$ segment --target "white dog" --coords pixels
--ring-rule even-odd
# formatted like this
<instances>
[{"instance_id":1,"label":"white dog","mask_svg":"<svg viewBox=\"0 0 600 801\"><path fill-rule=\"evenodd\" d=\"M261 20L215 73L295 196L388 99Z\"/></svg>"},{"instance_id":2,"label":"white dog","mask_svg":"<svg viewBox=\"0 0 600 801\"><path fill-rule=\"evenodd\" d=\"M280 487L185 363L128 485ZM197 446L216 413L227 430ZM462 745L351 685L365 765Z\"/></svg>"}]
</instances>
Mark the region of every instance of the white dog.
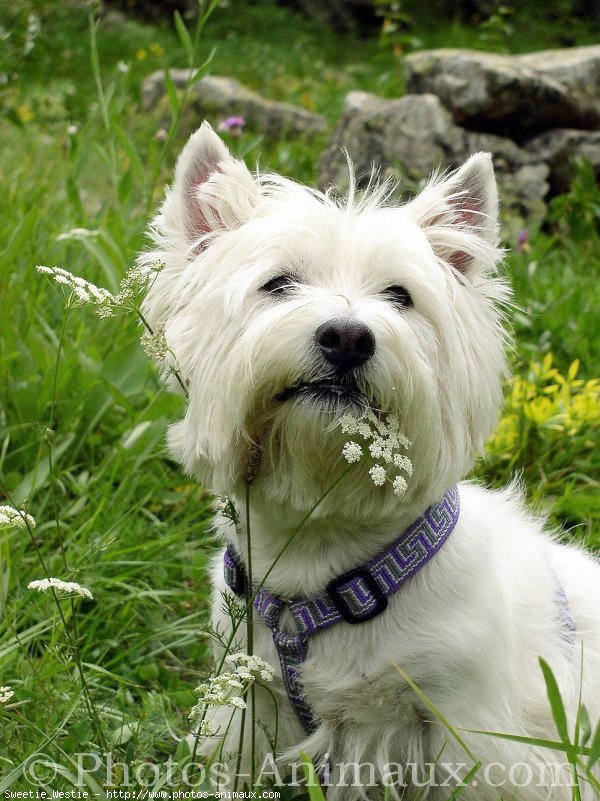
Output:
<instances>
[{"instance_id":1,"label":"white dog","mask_svg":"<svg viewBox=\"0 0 600 801\"><path fill-rule=\"evenodd\" d=\"M278 751L284 764L304 750L331 776L327 799L378 798L387 775L396 781L395 796L446 799L474 761L431 708L438 709L482 765L462 793L463 799L571 799L565 753L462 730L474 729L559 741L538 657L544 657L557 679L572 733L580 693L593 722L600 714L600 566L580 549L561 545L524 509L515 487L496 493L461 481L496 423L506 369L502 306L510 294L494 269L501 256L497 240L497 195L490 155L477 153L457 172L429 183L417 197L399 208L390 206L382 189L341 202L276 175L253 176L206 123L191 138L178 161L174 183L152 227L154 249L140 257L142 264L165 263L149 290L144 311L153 328L164 330L172 364L189 393L186 417L170 429L170 448L186 469L214 491L234 499L245 532L245 487L250 480L251 552L229 521L222 520L229 589L241 593L249 555L255 588L266 578L255 600L254 653L278 668L270 689L278 702ZM221 594L227 591L221 556L215 569L214 627L228 629ZM274 696L256 686L256 716L274 732ZM367 765L360 782L344 781L339 763ZM225 751L236 752L240 721L230 727ZM257 734L258 763L268 750L267 737ZM595 797L584 782L581 797Z\"/></svg>"}]
</instances>

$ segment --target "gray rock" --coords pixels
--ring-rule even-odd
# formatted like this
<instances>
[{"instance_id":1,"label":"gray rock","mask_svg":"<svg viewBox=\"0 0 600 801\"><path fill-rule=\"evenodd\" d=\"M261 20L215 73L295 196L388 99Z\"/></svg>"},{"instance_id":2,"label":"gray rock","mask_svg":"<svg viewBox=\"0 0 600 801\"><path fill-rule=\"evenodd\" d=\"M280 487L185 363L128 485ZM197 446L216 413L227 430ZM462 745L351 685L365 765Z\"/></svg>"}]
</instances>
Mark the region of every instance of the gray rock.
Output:
<instances>
[{"instance_id":1,"label":"gray rock","mask_svg":"<svg viewBox=\"0 0 600 801\"><path fill-rule=\"evenodd\" d=\"M454 150L460 149L464 133L453 122L451 116L434 95L408 95L398 100L386 100L364 92L351 92L346 97L341 118L322 157L320 167L320 184L325 187L329 185L345 188L348 183L348 170L345 149L353 161L359 185L367 180L373 166L383 170L391 168L412 180L419 180L438 167L448 163Z\"/></svg>"},{"instance_id":2,"label":"gray rock","mask_svg":"<svg viewBox=\"0 0 600 801\"><path fill-rule=\"evenodd\" d=\"M506 55L463 49L442 49L418 52L405 57L405 77L409 92L436 94L458 123L477 130L500 132L516 140L554 126L590 129L600 126L600 45L537 52L523 55Z\"/></svg>"},{"instance_id":3,"label":"gray rock","mask_svg":"<svg viewBox=\"0 0 600 801\"><path fill-rule=\"evenodd\" d=\"M200 120L213 117L243 116L249 128L262 132L269 138L279 138L282 134L311 136L324 131L327 126L326 119L322 116L291 104L271 101L254 92L235 80L219 76L205 76L190 89L189 104ZM166 93L163 70L149 74L142 84L142 104L145 110L150 110L158 106ZM176 88L183 89L189 76L189 71L185 69L171 71L171 77Z\"/></svg>"},{"instance_id":4,"label":"gray rock","mask_svg":"<svg viewBox=\"0 0 600 801\"><path fill-rule=\"evenodd\" d=\"M345 190L348 183L348 169L345 149L354 163L359 187L366 185L373 165L383 174L392 173L413 183L424 180L435 170L457 167L476 151L492 152L502 200L503 219L507 221L512 218L511 231L517 230L527 220L530 227L540 223L545 213L544 199L548 192L549 169L532 150L520 147L510 139L493 134L467 131L454 123L450 114L433 94L408 95L398 100L387 100L362 92L353 92L346 96L341 119L321 160L320 171L320 185L324 188L333 185Z\"/></svg>"},{"instance_id":5,"label":"gray rock","mask_svg":"<svg viewBox=\"0 0 600 801\"><path fill-rule=\"evenodd\" d=\"M568 191L571 182L575 175L577 159L585 158L593 165L597 178L600 179L600 131L584 131L569 129L554 129L528 141L524 146L534 159L545 162L549 166L551 191L553 195Z\"/></svg>"}]
</instances>

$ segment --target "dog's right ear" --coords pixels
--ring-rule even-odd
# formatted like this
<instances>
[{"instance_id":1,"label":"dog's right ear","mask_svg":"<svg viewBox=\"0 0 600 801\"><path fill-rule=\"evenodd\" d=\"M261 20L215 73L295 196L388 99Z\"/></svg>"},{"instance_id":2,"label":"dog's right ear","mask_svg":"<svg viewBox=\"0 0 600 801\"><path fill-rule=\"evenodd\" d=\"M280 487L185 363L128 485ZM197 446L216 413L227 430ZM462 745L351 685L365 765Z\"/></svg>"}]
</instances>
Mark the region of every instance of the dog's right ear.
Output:
<instances>
[{"instance_id":1,"label":"dog's right ear","mask_svg":"<svg viewBox=\"0 0 600 801\"><path fill-rule=\"evenodd\" d=\"M208 123L204 122L198 131L192 135L181 153L176 166L174 182L163 211L167 225L183 232L192 253L202 248L203 243L210 234L235 228L248 219L259 200L258 186L243 162L233 158L224 143Z\"/></svg>"}]
</instances>

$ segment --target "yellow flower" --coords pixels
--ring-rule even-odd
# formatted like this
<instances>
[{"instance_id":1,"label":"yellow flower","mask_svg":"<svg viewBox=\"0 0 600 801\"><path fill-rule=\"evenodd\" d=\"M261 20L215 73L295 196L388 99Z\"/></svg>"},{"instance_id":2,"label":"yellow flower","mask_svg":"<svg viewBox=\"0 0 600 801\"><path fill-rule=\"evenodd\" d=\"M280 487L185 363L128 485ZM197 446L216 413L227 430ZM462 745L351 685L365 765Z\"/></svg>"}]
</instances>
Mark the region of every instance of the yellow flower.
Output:
<instances>
[{"instance_id":1,"label":"yellow flower","mask_svg":"<svg viewBox=\"0 0 600 801\"><path fill-rule=\"evenodd\" d=\"M137 60L144 60L146 59L148 54L146 50L144 48L137 50L135 56Z\"/></svg>"},{"instance_id":2,"label":"yellow flower","mask_svg":"<svg viewBox=\"0 0 600 801\"><path fill-rule=\"evenodd\" d=\"M593 379L586 381L576 378L580 365L578 358L571 363L565 377L553 365L552 353L548 353L541 362L532 362L529 366L527 377L514 376L508 383L504 414L496 431L487 444L487 452L503 459L510 459L520 442L535 430L542 437L549 440L567 435L572 437L584 430L600 423L600 379Z\"/></svg>"},{"instance_id":3,"label":"yellow flower","mask_svg":"<svg viewBox=\"0 0 600 801\"><path fill-rule=\"evenodd\" d=\"M164 55L165 51L163 47L158 43L154 42L150 44L149 49L154 56L160 57Z\"/></svg>"},{"instance_id":4,"label":"yellow flower","mask_svg":"<svg viewBox=\"0 0 600 801\"><path fill-rule=\"evenodd\" d=\"M25 123L33 119L34 115L30 108L26 105L21 105L16 110L16 114L21 123Z\"/></svg>"}]
</instances>

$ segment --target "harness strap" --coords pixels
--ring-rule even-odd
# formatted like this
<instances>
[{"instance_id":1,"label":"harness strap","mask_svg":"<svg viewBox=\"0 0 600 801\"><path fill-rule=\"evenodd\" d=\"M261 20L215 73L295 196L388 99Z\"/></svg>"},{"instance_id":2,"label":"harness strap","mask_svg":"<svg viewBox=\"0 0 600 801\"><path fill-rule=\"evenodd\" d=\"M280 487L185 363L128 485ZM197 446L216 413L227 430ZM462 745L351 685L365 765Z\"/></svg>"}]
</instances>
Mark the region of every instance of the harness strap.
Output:
<instances>
[{"instance_id":1,"label":"harness strap","mask_svg":"<svg viewBox=\"0 0 600 801\"><path fill-rule=\"evenodd\" d=\"M262 587L254 591L253 605L263 623L271 629L278 654L287 694L297 716L307 733L313 732L318 723L304 695L300 679L300 670L308 655L308 637L343 621L352 624L360 624L380 614L388 605L387 599L423 567L441 548L454 528L459 517L460 501L458 487L453 487L447 491L443 499L430 507L395 541L366 565L349 571L335 578L327 584L324 593L312 598L297 597L286 602ZM245 595L246 573L242 560L230 544L224 554L224 573L226 582L232 591L239 596ZM298 634L286 634L278 628L280 614L285 602L297 627Z\"/></svg>"}]
</instances>

